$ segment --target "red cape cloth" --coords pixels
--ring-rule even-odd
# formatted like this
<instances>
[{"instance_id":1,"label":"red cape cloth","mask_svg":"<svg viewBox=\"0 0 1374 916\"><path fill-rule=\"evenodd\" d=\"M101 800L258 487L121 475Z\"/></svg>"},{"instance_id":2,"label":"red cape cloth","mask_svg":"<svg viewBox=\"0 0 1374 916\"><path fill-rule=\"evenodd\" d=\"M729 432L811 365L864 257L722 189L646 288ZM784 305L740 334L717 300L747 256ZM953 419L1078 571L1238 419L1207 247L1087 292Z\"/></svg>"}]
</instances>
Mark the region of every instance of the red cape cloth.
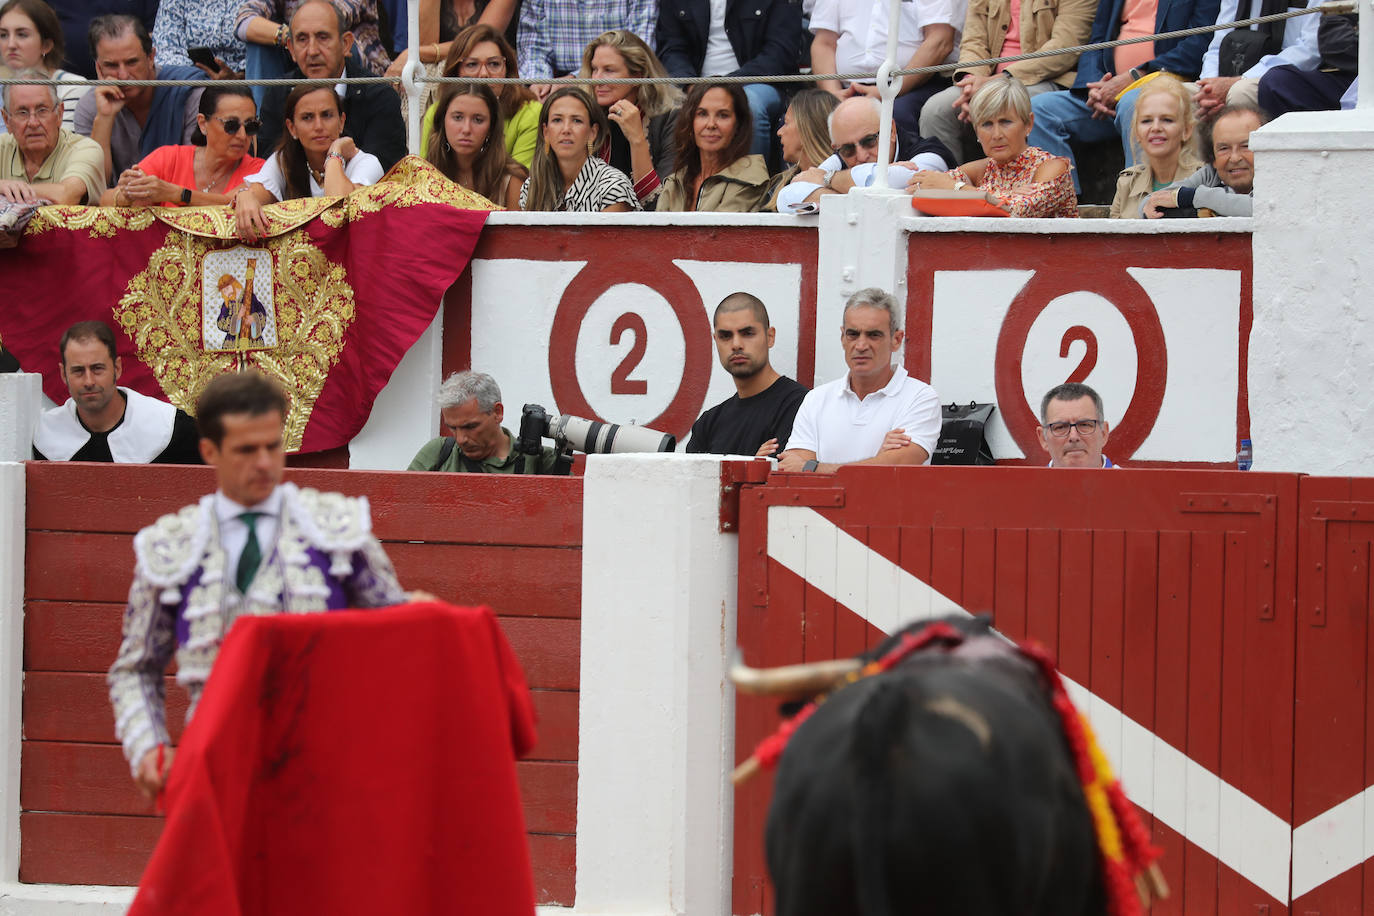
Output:
<instances>
[{"instance_id":1,"label":"red cape cloth","mask_svg":"<svg viewBox=\"0 0 1374 916\"><path fill-rule=\"evenodd\" d=\"M534 908L533 882L514 761L535 743L532 707L524 676L491 611L428 603L383 610L241 618L228 634L193 720L176 755L167 793L168 821L140 885L130 916L277 914L417 914L532 915Z\"/></svg>"},{"instance_id":2,"label":"red cape cloth","mask_svg":"<svg viewBox=\"0 0 1374 916\"><path fill-rule=\"evenodd\" d=\"M300 201L305 218L269 207L273 237L301 228L332 268L339 269L353 292L354 318L339 327L339 341L325 340L325 348L338 350L305 426L299 452L310 453L346 446L366 423L375 400L407 350L432 323L444 293L466 268L487 217L487 202L448 181L422 160L407 156L380 183L363 188L325 210ZM58 344L63 331L80 320L100 319L113 327L123 368L120 384L152 397L170 401L194 415L194 398L209 380L196 381L179 369L160 381L149 365L166 357L156 345L143 355L118 316L120 301L142 298L132 292L134 279L148 270L156 253L168 245L187 247L192 236L218 251L243 245L233 234L232 213L226 208L155 208L150 225L129 226L141 213L125 208L45 207L33 219L17 247L0 250L0 289L5 290L0 315L0 340L25 371L43 374L43 392L60 405L70 396L60 374ZM300 320L278 326L278 339L331 338L335 331L299 334ZM269 358L296 371L295 350L278 348ZM181 307L199 317L202 304L198 287ZM160 294L171 298L184 281L162 277ZM306 287L323 282L322 274L310 276ZM199 283L201 266L193 268L192 287ZM285 278L274 280L280 295Z\"/></svg>"}]
</instances>

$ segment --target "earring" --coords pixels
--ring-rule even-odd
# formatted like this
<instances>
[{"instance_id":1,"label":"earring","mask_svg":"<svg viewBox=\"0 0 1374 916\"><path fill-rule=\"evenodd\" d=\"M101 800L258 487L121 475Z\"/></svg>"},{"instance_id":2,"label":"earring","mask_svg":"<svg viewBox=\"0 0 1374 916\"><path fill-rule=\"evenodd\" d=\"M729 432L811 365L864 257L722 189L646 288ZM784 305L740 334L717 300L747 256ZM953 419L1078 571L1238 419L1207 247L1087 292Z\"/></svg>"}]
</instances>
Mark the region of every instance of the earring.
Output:
<instances>
[{"instance_id":1,"label":"earring","mask_svg":"<svg viewBox=\"0 0 1374 916\"><path fill-rule=\"evenodd\" d=\"M446 153L452 152L451 146L445 134L442 139L443 149Z\"/></svg>"},{"instance_id":2,"label":"earring","mask_svg":"<svg viewBox=\"0 0 1374 916\"><path fill-rule=\"evenodd\" d=\"M488 146L489 141L489 137L484 140L482 146L480 147L479 152L485 152Z\"/></svg>"}]
</instances>

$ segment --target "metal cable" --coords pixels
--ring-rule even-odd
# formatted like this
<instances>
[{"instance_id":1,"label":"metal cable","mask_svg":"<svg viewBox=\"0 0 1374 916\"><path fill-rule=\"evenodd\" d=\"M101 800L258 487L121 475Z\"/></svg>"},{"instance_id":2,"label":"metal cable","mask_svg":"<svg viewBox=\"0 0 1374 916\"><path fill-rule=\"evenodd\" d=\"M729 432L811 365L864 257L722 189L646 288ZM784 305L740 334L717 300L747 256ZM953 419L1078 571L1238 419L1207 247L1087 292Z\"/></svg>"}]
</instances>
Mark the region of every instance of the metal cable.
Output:
<instances>
[{"instance_id":1,"label":"metal cable","mask_svg":"<svg viewBox=\"0 0 1374 916\"><path fill-rule=\"evenodd\" d=\"M986 66L1108 49L1134 43L1176 39L1254 25L1276 22L1311 14L1334 15L1354 13L1357 7L1355 0L1332 0L1314 7L1293 9L1279 13L1163 33L999 57L914 68L892 70L893 77L920 74L935 74ZM875 79L876 73L798 74L775 75L595 79L570 77L552 80L511 77L504 78L432 77L418 73L415 82L436 85L450 83L478 83L495 86L574 82L579 85L724 84L815 82L827 80L866 81ZM241 79L212 81L217 85L230 87L306 85L324 87L340 85L400 84L400 77L370 76L333 79ZM90 80L87 85L132 87L149 86L207 86L208 80ZM0 78L0 85L46 85L56 87L73 85L53 80Z\"/></svg>"}]
</instances>

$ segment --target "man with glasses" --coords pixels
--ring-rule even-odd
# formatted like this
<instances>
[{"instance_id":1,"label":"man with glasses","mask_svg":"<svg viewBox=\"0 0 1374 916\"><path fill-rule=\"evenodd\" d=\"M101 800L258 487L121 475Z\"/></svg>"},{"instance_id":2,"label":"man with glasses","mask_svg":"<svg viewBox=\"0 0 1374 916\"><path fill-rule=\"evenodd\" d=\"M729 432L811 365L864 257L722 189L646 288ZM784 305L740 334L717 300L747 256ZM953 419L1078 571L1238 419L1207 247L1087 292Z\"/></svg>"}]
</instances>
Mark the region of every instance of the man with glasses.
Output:
<instances>
[{"instance_id":1,"label":"man with glasses","mask_svg":"<svg viewBox=\"0 0 1374 916\"><path fill-rule=\"evenodd\" d=\"M3 91L3 117L8 133L0 135L0 204L35 204L41 200L59 204L78 204L97 201L105 184L103 166L104 154L97 143L61 128L62 108L52 87L44 85L6 85ZM15 74L16 78L45 79L47 75L33 68Z\"/></svg>"},{"instance_id":2,"label":"man with glasses","mask_svg":"<svg viewBox=\"0 0 1374 916\"><path fill-rule=\"evenodd\" d=\"M778 212L812 212L820 197L832 193L844 193L854 186L870 186L875 176L881 115L881 101L865 96L858 96L842 101L829 116L829 127L834 154L817 167L800 172L789 185L779 192ZM946 147L936 139L914 139L898 130L894 121L890 134L890 162L903 164L889 170L888 183L891 188L905 189L907 180L920 169L944 171L959 165Z\"/></svg>"},{"instance_id":3,"label":"man with glasses","mask_svg":"<svg viewBox=\"0 0 1374 916\"><path fill-rule=\"evenodd\" d=\"M308 0L296 9L290 20L288 46L297 68L285 75L289 78L330 79L373 76L371 72L357 63L350 53L354 39L353 33L346 30L343 14L327 0ZM338 84L334 86L346 118L343 134L352 138L358 148L376 156L384 170L389 169L406 154L405 127L401 116L399 98L388 84ZM273 151L284 127L284 108L291 86L273 86L266 91L261 108L262 125L258 143L259 151Z\"/></svg>"},{"instance_id":4,"label":"man with glasses","mask_svg":"<svg viewBox=\"0 0 1374 916\"><path fill-rule=\"evenodd\" d=\"M1037 430L1040 443L1051 458L1049 466L1053 468L1112 468L1117 467L1102 451L1109 438L1109 425L1105 418L1102 400L1096 391L1085 384L1069 382L1054 387L1041 399L1041 425Z\"/></svg>"},{"instance_id":5,"label":"man with glasses","mask_svg":"<svg viewBox=\"0 0 1374 916\"><path fill-rule=\"evenodd\" d=\"M121 174L159 147L189 143L194 134L202 89L189 86L97 86L80 99L74 114L74 131L97 142L104 152L104 168L109 187L113 187ZM204 80L207 76L196 67L157 66L151 39L142 21L130 15L110 14L91 21L88 38L99 78L111 80Z\"/></svg>"}]
</instances>

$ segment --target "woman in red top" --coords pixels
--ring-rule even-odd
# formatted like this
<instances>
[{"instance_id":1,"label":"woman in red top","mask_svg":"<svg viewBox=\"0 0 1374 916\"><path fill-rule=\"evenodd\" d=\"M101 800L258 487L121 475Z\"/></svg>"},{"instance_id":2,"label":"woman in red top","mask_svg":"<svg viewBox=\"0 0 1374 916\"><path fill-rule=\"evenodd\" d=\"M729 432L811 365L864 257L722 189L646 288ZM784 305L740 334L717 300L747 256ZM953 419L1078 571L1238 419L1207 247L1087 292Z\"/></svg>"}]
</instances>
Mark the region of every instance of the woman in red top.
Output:
<instances>
[{"instance_id":1,"label":"woman in red top","mask_svg":"<svg viewBox=\"0 0 1374 916\"><path fill-rule=\"evenodd\" d=\"M919 171L908 182L908 191L974 188L983 191L987 201L1015 217L1077 217L1077 203L1068 161L1027 143L1033 120L1029 93L1020 81L1009 76L987 81L974 95L970 104L970 119L986 157L947 172Z\"/></svg>"},{"instance_id":2,"label":"woman in red top","mask_svg":"<svg viewBox=\"0 0 1374 916\"><path fill-rule=\"evenodd\" d=\"M156 149L135 166L122 172L116 187L105 192L99 202L105 206L210 206L228 204L234 190L263 167L265 161L249 154L253 139L260 127L251 93L247 88L210 86L203 91L197 118L198 128L191 145L165 146Z\"/></svg>"}]
</instances>

